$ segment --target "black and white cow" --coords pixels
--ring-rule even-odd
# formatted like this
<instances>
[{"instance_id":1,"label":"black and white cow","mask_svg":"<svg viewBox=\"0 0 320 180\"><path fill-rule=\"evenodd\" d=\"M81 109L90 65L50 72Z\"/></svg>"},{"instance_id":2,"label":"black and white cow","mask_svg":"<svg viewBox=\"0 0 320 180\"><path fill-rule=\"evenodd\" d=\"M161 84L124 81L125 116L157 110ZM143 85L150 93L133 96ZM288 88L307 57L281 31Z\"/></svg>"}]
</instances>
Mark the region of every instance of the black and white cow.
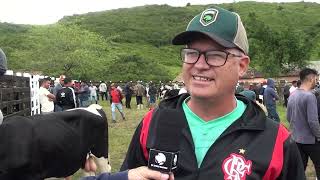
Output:
<instances>
[{"instance_id":1,"label":"black and white cow","mask_svg":"<svg viewBox=\"0 0 320 180\"><path fill-rule=\"evenodd\" d=\"M42 180L49 177L65 177L74 174L80 167L84 167L87 155L90 152L97 157L108 157L108 127L106 115L99 105L92 105L87 108L80 108L62 112L58 112L44 115L37 115L29 117L15 116L8 118L0 125L0 180Z\"/></svg>"}]
</instances>

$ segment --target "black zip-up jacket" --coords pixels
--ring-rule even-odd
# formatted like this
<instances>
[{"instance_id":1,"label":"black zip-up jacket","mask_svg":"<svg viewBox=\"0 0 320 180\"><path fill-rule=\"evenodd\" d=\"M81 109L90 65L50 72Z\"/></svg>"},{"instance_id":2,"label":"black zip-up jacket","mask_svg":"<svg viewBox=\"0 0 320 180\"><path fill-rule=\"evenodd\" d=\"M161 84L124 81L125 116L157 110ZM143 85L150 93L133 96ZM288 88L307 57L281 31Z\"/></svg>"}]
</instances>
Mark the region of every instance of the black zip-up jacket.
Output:
<instances>
[{"instance_id":1,"label":"black zip-up jacket","mask_svg":"<svg viewBox=\"0 0 320 180\"><path fill-rule=\"evenodd\" d=\"M58 91L56 98L57 104L62 107L63 111L64 110L72 109L76 107L76 99L74 91L71 87L64 87Z\"/></svg>"},{"instance_id":2,"label":"black zip-up jacket","mask_svg":"<svg viewBox=\"0 0 320 180\"><path fill-rule=\"evenodd\" d=\"M143 119L137 128L131 142L121 169L124 170L147 165L149 156L148 152L151 148L159 150L174 152L179 151L179 156L177 165L178 169L174 172L176 180L217 180L221 179L236 180L271 180L275 179L290 180L301 180L305 179L304 169L302 163L299 151L296 145L291 139L288 132L285 127L267 118L262 110L257 104L242 96L237 96L237 98L245 103L247 107L243 115L225 130L209 149L199 169L198 168L193 140L182 106L183 101L190 95L185 94L162 101L157 108L148 112Z\"/></svg>"}]
</instances>

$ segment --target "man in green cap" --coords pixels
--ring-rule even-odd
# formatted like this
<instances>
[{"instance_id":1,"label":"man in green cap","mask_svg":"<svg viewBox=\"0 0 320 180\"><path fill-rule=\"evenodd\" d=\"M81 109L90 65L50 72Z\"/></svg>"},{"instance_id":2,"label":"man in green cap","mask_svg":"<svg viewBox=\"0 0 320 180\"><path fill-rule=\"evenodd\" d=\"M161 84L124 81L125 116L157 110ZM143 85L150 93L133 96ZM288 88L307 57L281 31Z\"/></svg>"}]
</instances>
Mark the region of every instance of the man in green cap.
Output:
<instances>
[{"instance_id":1,"label":"man in green cap","mask_svg":"<svg viewBox=\"0 0 320 180\"><path fill-rule=\"evenodd\" d=\"M168 170L174 173L176 180L193 180L224 179L233 180L264 179L268 180L279 179L301 180L305 178L302 162L296 145L290 138L289 133L284 126L267 118L264 112L256 103L241 95L235 95L235 88L239 78L245 74L248 68L250 61L248 54L249 47L245 29L238 14L218 7L212 7L195 16L189 23L186 30L174 37L172 44L177 45L186 45L181 49L182 75L188 93L162 101L157 108L148 112L139 125L133 137L121 170L129 169L148 164L150 168L159 167L159 171ZM170 154L177 155L174 161L177 168L171 169L162 165L170 158ZM169 154L159 162L157 157Z\"/></svg>"}]
</instances>

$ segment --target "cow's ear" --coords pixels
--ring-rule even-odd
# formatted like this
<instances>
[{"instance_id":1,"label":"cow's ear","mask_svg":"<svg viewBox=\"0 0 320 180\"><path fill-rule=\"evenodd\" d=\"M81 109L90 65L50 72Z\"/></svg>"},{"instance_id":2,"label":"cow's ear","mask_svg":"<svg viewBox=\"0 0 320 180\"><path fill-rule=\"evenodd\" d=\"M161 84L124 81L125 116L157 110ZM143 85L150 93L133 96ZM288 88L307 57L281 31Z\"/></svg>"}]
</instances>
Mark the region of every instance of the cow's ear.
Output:
<instances>
[{"instance_id":1,"label":"cow's ear","mask_svg":"<svg viewBox=\"0 0 320 180\"><path fill-rule=\"evenodd\" d=\"M101 106L97 104L92 104L87 108L98 109L96 110L101 109L102 109L102 106Z\"/></svg>"},{"instance_id":2,"label":"cow's ear","mask_svg":"<svg viewBox=\"0 0 320 180\"><path fill-rule=\"evenodd\" d=\"M103 115L99 112L98 111L98 110L102 110L102 106L95 104L91 104L93 105L88 106L90 107L84 108L85 110L97 115L101 116Z\"/></svg>"},{"instance_id":3,"label":"cow's ear","mask_svg":"<svg viewBox=\"0 0 320 180\"><path fill-rule=\"evenodd\" d=\"M103 119L107 120L107 118L106 114L103 109L97 109L98 113L101 115Z\"/></svg>"}]
</instances>

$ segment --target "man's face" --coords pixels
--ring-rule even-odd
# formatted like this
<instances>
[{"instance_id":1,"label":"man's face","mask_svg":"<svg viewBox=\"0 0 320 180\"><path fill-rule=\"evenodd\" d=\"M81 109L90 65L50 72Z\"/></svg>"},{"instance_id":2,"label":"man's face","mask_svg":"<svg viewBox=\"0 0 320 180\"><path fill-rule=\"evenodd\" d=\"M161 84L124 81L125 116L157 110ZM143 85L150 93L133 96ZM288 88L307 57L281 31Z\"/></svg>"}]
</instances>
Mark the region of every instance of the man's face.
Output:
<instances>
[{"instance_id":1,"label":"man's face","mask_svg":"<svg viewBox=\"0 0 320 180\"><path fill-rule=\"evenodd\" d=\"M63 75L62 74L59 78L59 80L60 84L64 84L64 79L67 78Z\"/></svg>"},{"instance_id":2,"label":"man's face","mask_svg":"<svg viewBox=\"0 0 320 180\"><path fill-rule=\"evenodd\" d=\"M64 84L64 78L60 78L59 80L60 84Z\"/></svg>"},{"instance_id":3,"label":"man's face","mask_svg":"<svg viewBox=\"0 0 320 180\"><path fill-rule=\"evenodd\" d=\"M47 90L50 86L50 81L45 81L44 84L44 86Z\"/></svg>"},{"instance_id":4,"label":"man's face","mask_svg":"<svg viewBox=\"0 0 320 180\"><path fill-rule=\"evenodd\" d=\"M242 55L241 57L229 56L226 62L223 66L217 67L211 66L206 63L205 58L203 54L199 57L198 61L194 64L188 64L184 63L182 69L183 74L183 78L185 85L192 97L203 99L231 96L234 96L235 88L240 76L244 75L248 67L250 61L248 57L242 54L236 49L229 49L228 52L238 55ZM188 48L196 49L200 51L217 50L224 50L221 46L209 39L201 39L195 41L188 45Z\"/></svg>"}]
</instances>

